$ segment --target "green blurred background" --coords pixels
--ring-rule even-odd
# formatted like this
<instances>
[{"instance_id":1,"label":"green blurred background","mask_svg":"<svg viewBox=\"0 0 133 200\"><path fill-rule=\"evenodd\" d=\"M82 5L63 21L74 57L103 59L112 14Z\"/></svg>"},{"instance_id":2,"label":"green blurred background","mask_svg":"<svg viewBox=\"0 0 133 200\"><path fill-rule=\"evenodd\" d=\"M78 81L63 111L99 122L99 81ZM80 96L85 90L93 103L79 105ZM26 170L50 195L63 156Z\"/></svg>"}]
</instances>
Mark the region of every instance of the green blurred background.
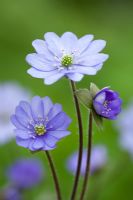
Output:
<instances>
[{"instance_id":1,"label":"green blurred background","mask_svg":"<svg viewBox=\"0 0 133 200\"><path fill-rule=\"evenodd\" d=\"M33 94L43 96L49 95L54 101L62 104L66 112L74 119L70 129L73 133L60 142L57 149L51 152L55 161L57 167L62 189L64 200L68 200L70 194L73 181L73 176L66 171L65 164L65 160L71 153L77 149L78 142L78 138L76 120L69 84L67 80L63 79L50 86L43 85L43 80L33 78L26 73L28 66L25 61L25 56L29 53L34 51L30 43L35 39L42 38L45 32L52 31L61 34L67 31L71 31L80 36L90 33L95 35L95 39L105 39L107 42L107 46L104 52L109 53L110 57L100 72L95 76L86 76L83 81L77 84L78 87L89 87L89 82L94 82L101 88L109 85L120 93L124 107L133 96L133 8L132 1L126 0L77 0L0 0L0 83L9 80L17 81L23 86L31 90ZM90 190L89 194L86 200L113 200L118 199L125 200L132 199L133 193L132 189L133 185L133 164L128 155L119 148L118 141L118 134L114 127L112 122L104 121L105 128L101 134L96 127L94 129L93 144L101 143L107 146L109 154L109 161L107 166L103 173L97 176L91 177ZM44 153L42 152L37 155L32 155L26 150L16 145L15 141L4 146L0 147L0 187L7 183L4 173L7 166L20 156L35 157L39 156L45 165L45 178L44 182L33 189L26 190L24 199L30 199L37 200L42 199L49 200L55 200L54 193L53 183ZM84 122L84 141L86 147L87 131L87 126L86 121L88 114L84 108L82 108Z\"/></svg>"}]
</instances>

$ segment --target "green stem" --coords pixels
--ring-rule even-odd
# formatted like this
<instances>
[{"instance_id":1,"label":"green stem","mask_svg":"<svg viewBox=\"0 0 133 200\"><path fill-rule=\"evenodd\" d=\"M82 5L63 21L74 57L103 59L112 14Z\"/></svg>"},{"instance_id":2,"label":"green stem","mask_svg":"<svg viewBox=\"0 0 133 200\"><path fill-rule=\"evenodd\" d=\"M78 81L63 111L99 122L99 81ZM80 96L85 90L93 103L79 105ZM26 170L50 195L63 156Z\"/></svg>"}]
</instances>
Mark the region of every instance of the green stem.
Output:
<instances>
[{"instance_id":1,"label":"green stem","mask_svg":"<svg viewBox=\"0 0 133 200\"><path fill-rule=\"evenodd\" d=\"M86 190L89 177L90 171L90 164L91 154L92 140L92 124L93 120L92 116L92 112L90 111L89 119L89 123L88 136L88 143L87 156L87 160L85 173L83 185L80 197L80 200L83 200L85 195Z\"/></svg>"},{"instance_id":2,"label":"green stem","mask_svg":"<svg viewBox=\"0 0 133 200\"><path fill-rule=\"evenodd\" d=\"M71 80L71 85L74 101L76 110L78 122L79 132L79 151L78 160L77 169L76 171L74 183L72 191L71 198L69 199L73 200L75 199L78 185L80 174L81 165L82 161L83 143L83 131L82 122L80 108L78 100L75 93L76 89L76 86L74 82L72 81Z\"/></svg>"},{"instance_id":3,"label":"green stem","mask_svg":"<svg viewBox=\"0 0 133 200\"><path fill-rule=\"evenodd\" d=\"M57 196L57 200L62 200L61 195L59 184L57 176L53 162L51 157L48 151L45 151L47 157L51 170L54 182Z\"/></svg>"}]
</instances>

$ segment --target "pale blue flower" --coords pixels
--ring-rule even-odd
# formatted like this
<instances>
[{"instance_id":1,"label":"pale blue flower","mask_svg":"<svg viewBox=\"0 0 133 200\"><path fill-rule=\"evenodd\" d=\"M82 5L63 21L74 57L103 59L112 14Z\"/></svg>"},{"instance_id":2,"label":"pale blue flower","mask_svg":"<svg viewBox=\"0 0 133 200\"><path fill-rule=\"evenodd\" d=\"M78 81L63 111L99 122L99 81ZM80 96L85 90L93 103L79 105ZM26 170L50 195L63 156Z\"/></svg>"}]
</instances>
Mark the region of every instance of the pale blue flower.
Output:
<instances>
[{"instance_id":1,"label":"pale blue flower","mask_svg":"<svg viewBox=\"0 0 133 200\"><path fill-rule=\"evenodd\" d=\"M109 55L99 52L104 48L107 43L103 40L93 40L93 35L86 35L78 39L76 35L70 32L66 32L60 37L53 32L49 32L44 35L45 40L41 40L39 39L35 40L32 44L36 51L36 53L29 54L26 58L27 62L33 67L28 70L28 73L33 77L40 78L44 79L45 84L51 84L57 81L63 77L66 77L71 80L76 81L80 81L84 75L94 75L102 68L103 64L107 59Z\"/></svg>"}]
</instances>

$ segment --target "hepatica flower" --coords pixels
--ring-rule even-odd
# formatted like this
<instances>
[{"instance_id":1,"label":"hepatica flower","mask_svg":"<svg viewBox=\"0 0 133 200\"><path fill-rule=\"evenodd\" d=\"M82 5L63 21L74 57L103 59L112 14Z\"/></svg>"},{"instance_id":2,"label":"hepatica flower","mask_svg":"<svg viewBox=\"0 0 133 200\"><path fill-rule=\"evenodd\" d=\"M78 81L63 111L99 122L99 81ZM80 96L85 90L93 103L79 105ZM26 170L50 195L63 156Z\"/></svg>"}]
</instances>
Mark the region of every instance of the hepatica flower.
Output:
<instances>
[{"instance_id":1,"label":"hepatica flower","mask_svg":"<svg viewBox=\"0 0 133 200\"><path fill-rule=\"evenodd\" d=\"M29 100L30 96L30 92L25 89L16 83L12 82L6 82L2 84L0 84L0 103L1 101L0 108L0 145L4 144L8 142L12 139L14 138L13 127L10 121L10 117L12 113L13 113L16 106L16 104L18 104L21 99L28 100Z\"/></svg>"},{"instance_id":2,"label":"hepatica flower","mask_svg":"<svg viewBox=\"0 0 133 200\"><path fill-rule=\"evenodd\" d=\"M43 167L40 161L41 160L35 159L30 159L26 158L28 159L22 159L18 160L9 168L7 173L8 179L11 183L13 185L18 189L24 189L32 187L37 184L42 180L43 174Z\"/></svg>"},{"instance_id":3,"label":"hepatica flower","mask_svg":"<svg viewBox=\"0 0 133 200\"><path fill-rule=\"evenodd\" d=\"M97 145L92 148L92 149L90 165L90 173L93 174L97 171L101 169L103 167L104 167L107 161L107 149L102 145ZM67 162L67 166L68 170L74 174L75 174L77 168L78 156L78 152L76 152L72 155L71 155ZM87 155L87 151L88 150L84 149L83 153L81 169L81 175L84 176L85 174L86 165Z\"/></svg>"},{"instance_id":4,"label":"hepatica flower","mask_svg":"<svg viewBox=\"0 0 133 200\"><path fill-rule=\"evenodd\" d=\"M128 105L127 109L123 110L117 121L117 124L116 124L119 131L120 132L119 137L119 142L122 148L126 150L132 157L133 159L133 104L132 101L130 105Z\"/></svg>"},{"instance_id":5,"label":"hepatica flower","mask_svg":"<svg viewBox=\"0 0 133 200\"><path fill-rule=\"evenodd\" d=\"M64 76L71 80L76 81L80 81L84 75L95 75L102 67L105 60L106 62L108 55L99 52L105 47L106 43L104 40L93 40L93 35L86 35L78 39L76 35L70 32L66 32L60 37L53 32L49 32L44 35L45 40L41 40L39 39L35 40L32 44L36 51L36 53L29 54L26 58L27 62L33 67L28 70L28 72L32 77L41 78L45 79L45 84L51 84L57 81Z\"/></svg>"},{"instance_id":6,"label":"hepatica flower","mask_svg":"<svg viewBox=\"0 0 133 200\"><path fill-rule=\"evenodd\" d=\"M32 103L29 103L25 101L21 101L19 105L16 108L15 114L11 116L11 120L14 125L15 125L16 141L18 145L22 146L31 150L31 151L44 150L51 150L55 148L56 147L56 143L62 138L70 134L70 132L66 130L70 124L71 120L66 114L66 113L62 111L62 106L59 104L53 104L50 98L49 97L41 98L38 96L34 96L31 102Z\"/></svg>"},{"instance_id":7,"label":"hepatica flower","mask_svg":"<svg viewBox=\"0 0 133 200\"><path fill-rule=\"evenodd\" d=\"M122 100L119 97L118 93L112 90L111 90L107 87L99 91L93 99L93 106L97 114L105 118L111 119L112 120L116 119L116 116L120 113L121 109Z\"/></svg>"}]
</instances>

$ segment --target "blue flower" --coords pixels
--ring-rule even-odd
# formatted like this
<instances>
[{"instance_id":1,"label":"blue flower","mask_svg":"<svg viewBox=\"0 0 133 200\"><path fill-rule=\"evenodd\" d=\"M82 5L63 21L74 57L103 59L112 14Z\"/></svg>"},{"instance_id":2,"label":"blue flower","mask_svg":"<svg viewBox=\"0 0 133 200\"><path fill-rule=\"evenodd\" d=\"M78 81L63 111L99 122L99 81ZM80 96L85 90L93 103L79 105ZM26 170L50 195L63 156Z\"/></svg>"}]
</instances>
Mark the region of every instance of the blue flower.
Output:
<instances>
[{"instance_id":1,"label":"blue flower","mask_svg":"<svg viewBox=\"0 0 133 200\"><path fill-rule=\"evenodd\" d=\"M55 148L56 147L56 143L62 138L70 134L70 132L66 130L70 124L71 120L62 110L62 106L59 104L53 104L50 98L49 97L41 98L39 96L35 96L32 100L30 105L29 103L25 101L21 101L19 105L16 108L15 115L12 115L11 120L14 125L15 125L16 129L15 128L16 140L17 144L26 148L30 149L31 151L44 150L51 150Z\"/></svg>"},{"instance_id":2,"label":"blue flower","mask_svg":"<svg viewBox=\"0 0 133 200\"><path fill-rule=\"evenodd\" d=\"M93 100L93 103L94 109L98 115L99 115L105 118L112 120L116 119L116 117L121 111L121 107L122 101L119 96L118 93L112 90L111 90L107 87L105 88L104 88L97 93Z\"/></svg>"},{"instance_id":3,"label":"blue flower","mask_svg":"<svg viewBox=\"0 0 133 200\"><path fill-rule=\"evenodd\" d=\"M43 174L43 167L40 161L41 160L35 159L30 159L24 158L26 159L20 159L18 160L10 166L7 173L8 179L11 183L13 185L19 190L28 188L32 187L37 184L42 180Z\"/></svg>"},{"instance_id":4,"label":"blue flower","mask_svg":"<svg viewBox=\"0 0 133 200\"><path fill-rule=\"evenodd\" d=\"M76 81L80 81L84 75L96 75L97 71L101 69L103 65L103 62L107 60L108 55L99 52L105 47L106 43L104 40L96 40L92 41L93 39L93 35L86 35L78 39L76 35L70 32L66 32L60 37L53 32L49 32L44 35L45 40L41 40L37 39L32 44L36 51L36 53L29 54L26 58L27 62L33 67L28 70L28 72L32 77L41 78L45 79L45 84L49 85L57 81L62 77L66 77L71 80Z\"/></svg>"},{"instance_id":5,"label":"blue flower","mask_svg":"<svg viewBox=\"0 0 133 200\"><path fill-rule=\"evenodd\" d=\"M90 169L91 174L93 174L97 171L101 169L103 167L104 167L107 161L107 150L105 146L101 145L97 145L93 147L92 150L91 156ZM67 161L67 166L68 170L74 174L75 174L77 166L78 156L78 152L75 152L75 153L71 155ZM87 150L85 149L84 148L83 155L81 169L81 175L84 176L86 167L87 154Z\"/></svg>"}]
</instances>

